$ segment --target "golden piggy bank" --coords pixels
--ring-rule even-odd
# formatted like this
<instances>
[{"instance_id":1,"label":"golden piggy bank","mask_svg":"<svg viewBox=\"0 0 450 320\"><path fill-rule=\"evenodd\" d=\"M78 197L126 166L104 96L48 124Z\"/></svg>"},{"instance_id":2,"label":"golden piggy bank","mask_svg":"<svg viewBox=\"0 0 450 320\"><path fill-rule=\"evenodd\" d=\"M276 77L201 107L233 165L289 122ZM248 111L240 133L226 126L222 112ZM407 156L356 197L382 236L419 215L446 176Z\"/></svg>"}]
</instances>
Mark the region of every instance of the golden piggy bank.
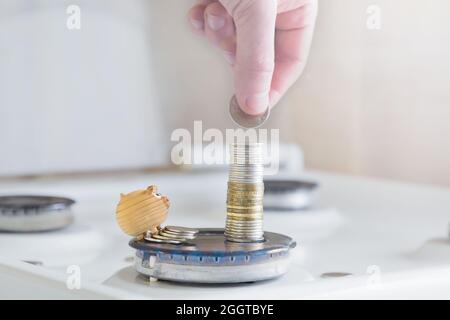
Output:
<instances>
[{"instance_id":1,"label":"golden piggy bank","mask_svg":"<svg viewBox=\"0 0 450 320\"><path fill-rule=\"evenodd\" d=\"M151 186L144 190L139 190L126 194L122 194L116 212L116 217L118 224L123 231L127 234L134 237L142 235L149 231L153 233L157 232L158 228L166 219L168 214L169 204L168 198L157 193L157 189L156 186Z\"/></svg>"}]
</instances>

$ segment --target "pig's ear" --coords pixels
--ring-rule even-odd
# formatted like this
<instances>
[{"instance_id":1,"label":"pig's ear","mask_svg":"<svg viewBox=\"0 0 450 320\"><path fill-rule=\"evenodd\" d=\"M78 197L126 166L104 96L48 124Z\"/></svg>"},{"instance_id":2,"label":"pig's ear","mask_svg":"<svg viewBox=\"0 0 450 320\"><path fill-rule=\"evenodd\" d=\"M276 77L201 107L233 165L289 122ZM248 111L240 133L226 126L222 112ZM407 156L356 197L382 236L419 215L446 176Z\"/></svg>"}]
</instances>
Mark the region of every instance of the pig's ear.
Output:
<instances>
[{"instance_id":1,"label":"pig's ear","mask_svg":"<svg viewBox=\"0 0 450 320\"><path fill-rule=\"evenodd\" d=\"M148 193L152 194L157 192L157 187L154 185L152 185L147 188Z\"/></svg>"}]
</instances>

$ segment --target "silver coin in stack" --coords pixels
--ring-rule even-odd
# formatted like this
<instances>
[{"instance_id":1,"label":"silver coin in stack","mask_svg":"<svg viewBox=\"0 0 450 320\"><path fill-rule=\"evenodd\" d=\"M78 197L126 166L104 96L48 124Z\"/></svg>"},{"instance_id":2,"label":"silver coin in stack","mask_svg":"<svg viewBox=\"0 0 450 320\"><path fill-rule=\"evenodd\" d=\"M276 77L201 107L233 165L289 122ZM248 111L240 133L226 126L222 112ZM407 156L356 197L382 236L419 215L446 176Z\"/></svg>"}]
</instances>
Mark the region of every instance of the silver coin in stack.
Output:
<instances>
[{"instance_id":1,"label":"silver coin in stack","mask_svg":"<svg viewBox=\"0 0 450 320\"><path fill-rule=\"evenodd\" d=\"M268 106L265 112L259 115L250 115L244 112L240 107L237 100L235 94L230 101L229 112L230 116L234 123L243 128L256 128L262 125L266 122L269 117L270 113L270 109Z\"/></svg>"}]
</instances>

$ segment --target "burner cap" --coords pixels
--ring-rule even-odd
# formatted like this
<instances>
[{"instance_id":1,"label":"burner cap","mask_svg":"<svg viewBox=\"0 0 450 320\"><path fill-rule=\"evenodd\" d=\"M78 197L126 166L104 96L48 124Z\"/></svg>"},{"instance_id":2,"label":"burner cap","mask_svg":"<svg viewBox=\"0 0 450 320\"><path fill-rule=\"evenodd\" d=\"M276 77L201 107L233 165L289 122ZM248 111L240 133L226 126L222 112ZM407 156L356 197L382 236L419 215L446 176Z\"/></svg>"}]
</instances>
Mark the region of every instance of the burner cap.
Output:
<instances>
[{"instance_id":1,"label":"burner cap","mask_svg":"<svg viewBox=\"0 0 450 320\"><path fill-rule=\"evenodd\" d=\"M270 180L264 180L264 210L281 211L292 211L305 209L310 206L314 197L314 191L318 188L318 183L299 180Z\"/></svg>"},{"instance_id":2,"label":"burner cap","mask_svg":"<svg viewBox=\"0 0 450 320\"><path fill-rule=\"evenodd\" d=\"M67 226L73 221L73 216L71 210L71 206L76 202L71 199L59 197L28 195L13 195L11 196L0 196L0 230L14 232L30 232L54 230Z\"/></svg>"}]
</instances>

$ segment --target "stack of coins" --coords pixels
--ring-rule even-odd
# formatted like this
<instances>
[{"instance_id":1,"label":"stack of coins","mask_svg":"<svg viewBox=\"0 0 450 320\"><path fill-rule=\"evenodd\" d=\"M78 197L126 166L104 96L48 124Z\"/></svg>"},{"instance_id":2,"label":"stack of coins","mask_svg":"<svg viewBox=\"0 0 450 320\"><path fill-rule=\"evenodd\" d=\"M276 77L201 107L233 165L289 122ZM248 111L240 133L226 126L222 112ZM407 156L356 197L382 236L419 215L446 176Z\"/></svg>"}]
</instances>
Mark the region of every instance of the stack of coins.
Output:
<instances>
[{"instance_id":1,"label":"stack of coins","mask_svg":"<svg viewBox=\"0 0 450 320\"><path fill-rule=\"evenodd\" d=\"M187 242L196 238L199 230L191 228L176 226L168 226L159 229L158 232L147 232L146 237L145 235L145 240L152 242L174 244L182 244Z\"/></svg>"},{"instance_id":2,"label":"stack of coins","mask_svg":"<svg viewBox=\"0 0 450 320\"><path fill-rule=\"evenodd\" d=\"M263 200L264 190L263 175L264 171L263 164L263 144L259 143L247 143L245 144L232 144L230 150L230 163L228 187L227 198L227 217L225 231L225 236L228 241L239 242L255 242L264 240L263 223Z\"/></svg>"}]
</instances>

